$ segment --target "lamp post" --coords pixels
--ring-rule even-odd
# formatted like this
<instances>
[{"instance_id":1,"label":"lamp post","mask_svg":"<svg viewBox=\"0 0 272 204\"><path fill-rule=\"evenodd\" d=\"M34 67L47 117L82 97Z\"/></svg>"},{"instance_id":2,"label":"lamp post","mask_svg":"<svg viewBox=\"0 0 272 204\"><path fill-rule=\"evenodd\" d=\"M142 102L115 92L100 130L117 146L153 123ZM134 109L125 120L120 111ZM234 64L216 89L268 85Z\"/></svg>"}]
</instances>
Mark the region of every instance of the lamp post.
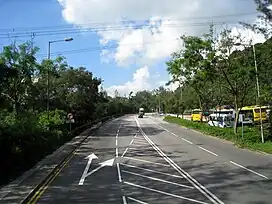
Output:
<instances>
[{"instance_id":1,"label":"lamp post","mask_svg":"<svg viewBox=\"0 0 272 204\"><path fill-rule=\"evenodd\" d=\"M68 42L73 40L73 38L63 38L65 39L50 41L48 43L48 54L47 58L48 60L50 59L51 49L51 45L52 43L61 42ZM50 71L48 66L47 71L47 105L48 121L49 119L49 99L50 101L49 96L49 73Z\"/></svg>"},{"instance_id":2,"label":"lamp post","mask_svg":"<svg viewBox=\"0 0 272 204\"><path fill-rule=\"evenodd\" d=\"M252 47L253 52L254 62L255 69L256 83L257 95L259 106L260 121L261 135L262 143L264 143L264 136L263 127L262 114L262 110L260 102L260 89L259 85L258 70L256 56L256 51L254 43ZM238 46L242 45L242 43L235 43L234 45Z\"/></svg>"}]
</instances>

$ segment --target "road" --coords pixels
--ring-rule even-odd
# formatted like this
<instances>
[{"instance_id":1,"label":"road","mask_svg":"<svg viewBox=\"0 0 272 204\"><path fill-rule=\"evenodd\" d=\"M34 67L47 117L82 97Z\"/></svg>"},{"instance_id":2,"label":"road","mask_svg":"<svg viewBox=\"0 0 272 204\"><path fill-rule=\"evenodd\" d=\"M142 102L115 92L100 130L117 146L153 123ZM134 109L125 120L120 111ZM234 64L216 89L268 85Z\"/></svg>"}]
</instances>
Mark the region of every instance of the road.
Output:
<instances>
[{"instance_id":1,"label":"road","mask_svg":"<svg viewBox=\"0 0 272 204\"><path fill-rule=\"evenodd\" d=\"M239 149L229 143L195 133L191 131L149 116L138 118L132 115L128 115L106 123L78 149L53 181L48 184L37 199L31 202L40 204L71 203L118 203L122 204L131 203L177 204L183 203L190 204L199 203L204 204L208 203L215 204L231 203L262 204L271 203L272 193L272 160L270 156Z\"/></svg>"}]
</instances>

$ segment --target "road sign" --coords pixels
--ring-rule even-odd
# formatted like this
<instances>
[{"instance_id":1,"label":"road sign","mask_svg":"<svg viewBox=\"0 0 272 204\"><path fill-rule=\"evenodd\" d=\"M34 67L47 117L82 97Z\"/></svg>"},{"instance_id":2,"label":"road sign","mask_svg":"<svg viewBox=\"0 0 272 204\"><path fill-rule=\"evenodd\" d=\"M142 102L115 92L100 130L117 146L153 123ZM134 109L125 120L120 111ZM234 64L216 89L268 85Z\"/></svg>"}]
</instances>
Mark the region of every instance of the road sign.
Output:
<instances>
[{"instance_id":1,"label":"road sign","mask_svg":"<svg viewBox=\"0 0 272 204\"><path fill-rule=\"evenodd\" d=\"M68 119L67 123L75 123L75 121L73 117L73 114L72 113L68 113L67 117Z\"/></svg>"}]
</instances>

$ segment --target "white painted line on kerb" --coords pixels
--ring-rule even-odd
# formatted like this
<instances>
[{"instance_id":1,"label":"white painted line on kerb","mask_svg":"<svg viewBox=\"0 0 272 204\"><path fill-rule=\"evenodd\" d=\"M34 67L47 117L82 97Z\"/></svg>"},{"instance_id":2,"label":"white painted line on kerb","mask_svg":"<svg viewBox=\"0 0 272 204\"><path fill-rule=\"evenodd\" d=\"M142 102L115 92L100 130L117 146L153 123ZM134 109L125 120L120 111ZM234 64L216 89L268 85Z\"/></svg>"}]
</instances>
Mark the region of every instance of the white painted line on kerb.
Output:
<instances>
[{"instance_id":1,"label":"white painted line on kerb","mask_svg":"<svg viewBox=\"0 0 272 204\"><path fill-rule=\"evenodd\" d=\"M122 196L123 204L127 204L126 197L124 196Z\"/></svg>"},{"instance_id":2,"label":"white painted line on kerb","mask_svg":"<svg viewBox=\"0 0 272 204\"><path fill-rule=\"evenodd\" d=\"M180 138L190 144L194 144L192 142L184 138Z\"/></svg>"},{"instance_id":3,"label":"white painted line on kerb","mask_svg":"<svg viewBox=\"0 0 272 204\"><path fill-rule=\"evenodd\" d=\"M120 172L120 167L119 163L117 163L117 167L118 175L119 182L122 182L121 171Z\"/></svg>"},{"instance_id":4,"label":"white painted line on kerb","mask_svg":"<svg viewBox=\"0 0 272 204\"><path fill-rule=\"evenodd\" d=\"M186 200L197 203L204 204L209 204L205 202L204 202L189 198L181 196L166 192L155 189L150 188L136 184L129 182L124 181L125 184L136 187L151 191L165 195L181 199Z\"/></svg>"},{"instance_id":5,"label":"white painted line on kerb","mask_svg":"<svg viewBox=\"0 0 272 204\"><path fill-rule=\"evenodd\" d=\"M158 163L145 160L133 158L131 157L122 157L124 158L132 160L140 161L143 162L155 164L157 165L169 167L169 165Z\"/></svg>"},{"instance_id":6,"label":"white painted line on kerb","mask_svg":"<svg viewBox=\"0 0 272 204\"><path fill-rule=\"evenodd\" d=\"M141 201L137 199L131 197L127 197L127 199L134 201L141 204L148 204L148 203Z\"/></svg>"},{"instance_id":7,"label":"white painted line on kerb","mask_svg":"<svg viewBox=\"0 0 272 204\"><path fill-rule=\"evenodd\" d=\"M133 175L145 178L156 181L159 181L163 183L166 183L182 187L192 189L194 189L194 187L181 184L173 182L168 181L166 180L155 178L156 177L147 176L140 174L124 170L122 170L122 172Z\"/></svg>"},{"instance_id":8,"label":"white painted line on kerb","mask_svg":"<svg viewBox=\"0 0 272 204\"><path fill-rule=\"evenodd\" d=\"M166 161L181 175L188 181L198 190L204 195L212 202L215 204L224 204L224 202L222 201L202 185L188 173L181 168L160 149L154 143L144 132L140 126L140 125L136 117L135 116L135 120L139 129L142 134L150 144L159 154L162 158Z\"/></svg>"},{"instance_id":9,"label":"white painted line on kerb","mask_svg":"<svg viewBox=\"0 0 272 204\"><path fill-rule=\"evenodd\" d=\"M151 172L164 175L169 176L176 178L183 178L183 177L178 175L174 175L158 171L145 168L134 166L135 165L123 164L121 163L122 166L124 166L138 169Z\"/></svg>"},{"instance_id":10,"label":"white painted line on kerb","mask_svg":"<svg viewBox=\"0 0 272 204\"><path fill-rule=\"evenodd\" d=\"M217 154L204 148L200 146L198 146L199 148L215 156L219 156Z\"/></svg>"},{"instance_id":11,"label":"white painted line on kerb","mask_svg":"<svg viewBox=\"0 0 272 204\"><path fill-rule=\"evenodd\" d=\"M267 179L269 178L259 173L245 167L232 161L229 162L239 167L251 172L252 173L256 174L257 175L266 179Z\"/></svg>"}]
</instances>

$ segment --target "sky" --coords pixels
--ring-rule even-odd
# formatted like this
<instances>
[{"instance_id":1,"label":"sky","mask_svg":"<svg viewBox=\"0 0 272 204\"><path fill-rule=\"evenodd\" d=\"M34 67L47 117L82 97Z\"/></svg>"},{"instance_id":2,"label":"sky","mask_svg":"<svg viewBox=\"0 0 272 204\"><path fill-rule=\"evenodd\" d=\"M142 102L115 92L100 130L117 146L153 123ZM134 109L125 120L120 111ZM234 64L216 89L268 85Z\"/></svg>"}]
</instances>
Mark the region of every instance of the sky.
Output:
<instances>
[{"instance_id":1,"label":"sky","mask_svg":"<svg viewBox=\"0 0 272 204\"><path fill-rule=\"evenodd\" d=\"M30 40L40 48L37 58L41 60L47 57L48 42L54 40L60 40L71 36L74 41L53 43L51 47L51 58L61 55L65 56L68 63L73 66L84 66L96 76L103 79L103 89L107 91L109 95L113 95L116 89L122 95L128 95L131 91L135 93L142 90L151 90L165 84L171 79L166 70L166 61L170 59L172 53L182 48L182 43L179 37L185 34L199 36L208 31L209 25L213 23L217 32L229 27L234 33L242 33L247 39L251 39L256 43L264 41L263 37L242 29L238 22L241 21L250 23L255 22L257 17L256 6L253 0L123 0L0 0L0 47L8 45L13 41L20 43ZM178 84L172 84L166 88L174 90Z\"/></svg>"}]
</instances>

